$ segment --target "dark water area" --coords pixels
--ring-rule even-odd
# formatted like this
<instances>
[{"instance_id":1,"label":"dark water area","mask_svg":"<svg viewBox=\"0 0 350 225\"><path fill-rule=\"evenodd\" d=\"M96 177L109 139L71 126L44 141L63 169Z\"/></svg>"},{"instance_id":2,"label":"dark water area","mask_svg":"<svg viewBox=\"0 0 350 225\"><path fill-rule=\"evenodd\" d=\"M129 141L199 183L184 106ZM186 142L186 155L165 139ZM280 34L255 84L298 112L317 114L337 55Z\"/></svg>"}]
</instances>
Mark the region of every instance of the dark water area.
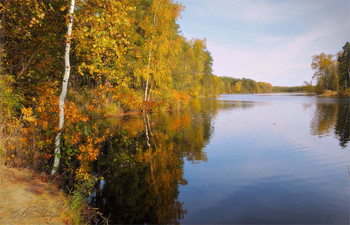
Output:
<instances>
[{"instance_id":1,"label":"dark water area","mask_svg":"<svg viewBox=\"0 0 350 225\"><path fill-rule=\"evenodd\" d=\"M110 224L284 224L350 224L350 99L322 98L312 96L289 94L265 94L263 95L224 95L216 99L198 99L191 102L187 110L179 112L156 113L135 117L126 117L118 122L117 132L109 138L102 150L102 154L93 166L93 172L104 177L96 186L95 192L90 196L89 203L110 219Z\"/></svg>"}]
</instances>

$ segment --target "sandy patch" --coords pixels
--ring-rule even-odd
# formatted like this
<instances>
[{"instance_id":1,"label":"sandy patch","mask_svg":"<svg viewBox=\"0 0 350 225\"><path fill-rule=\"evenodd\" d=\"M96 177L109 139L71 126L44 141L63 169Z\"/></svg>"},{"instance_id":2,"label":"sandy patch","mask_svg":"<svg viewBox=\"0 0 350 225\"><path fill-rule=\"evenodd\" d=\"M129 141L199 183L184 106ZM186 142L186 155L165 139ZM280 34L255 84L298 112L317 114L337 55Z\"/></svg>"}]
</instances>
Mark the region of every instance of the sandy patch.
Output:
<instances>
[{"instance_id":1,"label":"sandy patch","mask_svg":"<svg viewBox=\"0 0 350 225\"><path fill-rule=\"evenodd\" d=\"M4 225L7 224L71 224L70 214L67 205L67 198L64 193L63 193L50 183L42 181L39 176L32 173L28 170L11 168L0 166L0 224Z\"/></svg>"}]
</instances>

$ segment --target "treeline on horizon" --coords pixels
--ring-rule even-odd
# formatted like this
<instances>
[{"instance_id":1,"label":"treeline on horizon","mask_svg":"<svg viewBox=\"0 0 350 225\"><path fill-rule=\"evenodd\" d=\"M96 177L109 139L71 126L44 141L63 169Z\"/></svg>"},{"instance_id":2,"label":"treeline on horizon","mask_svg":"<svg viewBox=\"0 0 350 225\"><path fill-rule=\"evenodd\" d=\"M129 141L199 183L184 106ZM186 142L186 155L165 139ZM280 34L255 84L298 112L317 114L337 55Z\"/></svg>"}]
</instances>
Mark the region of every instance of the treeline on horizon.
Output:
<instances>
[{"instance_id":1,"label":"treeline on horizon","mask_svg":"<svg viewBox=\"0 0 350 225\"><path fill-rule=\"evenodd\" d=\"M303 86L290 86L292 87L286 86L273 86L273 91L271 92L276 93L298 93L305 92L305 87Z\"/></svg>"}]
</instances>

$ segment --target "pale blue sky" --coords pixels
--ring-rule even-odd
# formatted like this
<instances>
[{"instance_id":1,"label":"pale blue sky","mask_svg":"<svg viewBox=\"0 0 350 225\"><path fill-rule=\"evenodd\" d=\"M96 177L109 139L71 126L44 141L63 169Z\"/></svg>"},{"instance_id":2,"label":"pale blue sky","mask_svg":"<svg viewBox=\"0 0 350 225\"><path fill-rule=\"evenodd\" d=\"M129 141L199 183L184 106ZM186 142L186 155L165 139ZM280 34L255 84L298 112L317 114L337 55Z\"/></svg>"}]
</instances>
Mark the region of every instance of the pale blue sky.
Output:
<instances>
[{"instance_id":1,"label":"pale blue sky","mask_svg":"<svg viewBox=\"0 0 350 225\"><path fill-rule=\"evenodd\" d=\"M182 14L182 19L179 19L180 28L186 38L206 38L208 48L214 58L214 74L221 76L230 76L238 78L246 77L259 81L264 81L276 85L283 85L287 86L302 85L304 81L310 81L313 73L310 67L312 55L324 52L330 54L334 54L341 50L346 41L350 41L350 0L271 0L267 1L259 0L178 0L185 6L185 10Z\"/></svg>"}]
</instances>

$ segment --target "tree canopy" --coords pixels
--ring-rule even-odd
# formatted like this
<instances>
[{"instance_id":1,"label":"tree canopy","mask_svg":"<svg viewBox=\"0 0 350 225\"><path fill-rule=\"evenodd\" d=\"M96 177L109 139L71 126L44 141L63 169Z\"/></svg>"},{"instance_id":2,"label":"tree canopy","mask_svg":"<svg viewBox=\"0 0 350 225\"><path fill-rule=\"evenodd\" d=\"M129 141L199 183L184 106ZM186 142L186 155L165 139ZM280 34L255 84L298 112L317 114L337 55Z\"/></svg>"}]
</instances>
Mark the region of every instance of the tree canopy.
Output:
<instances>
[{"instance_id":1,"label":"tree canopy","mask_svg":"<svg viewBox=\"0 0 350 225\"><path fill-rule=\"evenodd\" d=\"M342 50L336 55L322 53L314 56L312 58L311 68L314 70L314 74L312 78L316 81L316 85L315 90L318 94L322 94L326 91L333 91L339 95L344 95L346 96L350 94L349 88L350 64L350 43L346 42Z\"/></svg>"},{"instance_id":2,"label":"tree canopy","mask_svg":"<svg viewBox=\"0 0 350 225\"><path fill-rule=\"evenodd\" d=\"M108 118L133 112L137 113L168 109L176 109L186 104L190 98L201 96L216 96L223 93L263 93L272 91L271 84L244 78L219 77L213 74L213 59L207 47L205 38L188 39L183 36L177 21L185 7L174 0L75 0L74 15L69 15L71 0L13 0L0 2L0 85L1 135L12 138L1 139L0 147L4 150L8 163L30 167L39 171L49 172L55 156L61 157L59 173L63 171L73 175L82 184L86 184L86 174L81 173L84 162L97 159L101 147L115 131L110 127ZM61 99L60 106L65 111L64 127L58 126L59 118L59 97L66 68L64 57L66 44L69 44L70 77L63 82L68 89L66 99ZM55 153L55 137L60 129L61 153ZM67 34L67 27L73 16L74 20L71 36ZM339 58L341 64L344 61L347 53Z\"/></svg>"}]
</instances>

